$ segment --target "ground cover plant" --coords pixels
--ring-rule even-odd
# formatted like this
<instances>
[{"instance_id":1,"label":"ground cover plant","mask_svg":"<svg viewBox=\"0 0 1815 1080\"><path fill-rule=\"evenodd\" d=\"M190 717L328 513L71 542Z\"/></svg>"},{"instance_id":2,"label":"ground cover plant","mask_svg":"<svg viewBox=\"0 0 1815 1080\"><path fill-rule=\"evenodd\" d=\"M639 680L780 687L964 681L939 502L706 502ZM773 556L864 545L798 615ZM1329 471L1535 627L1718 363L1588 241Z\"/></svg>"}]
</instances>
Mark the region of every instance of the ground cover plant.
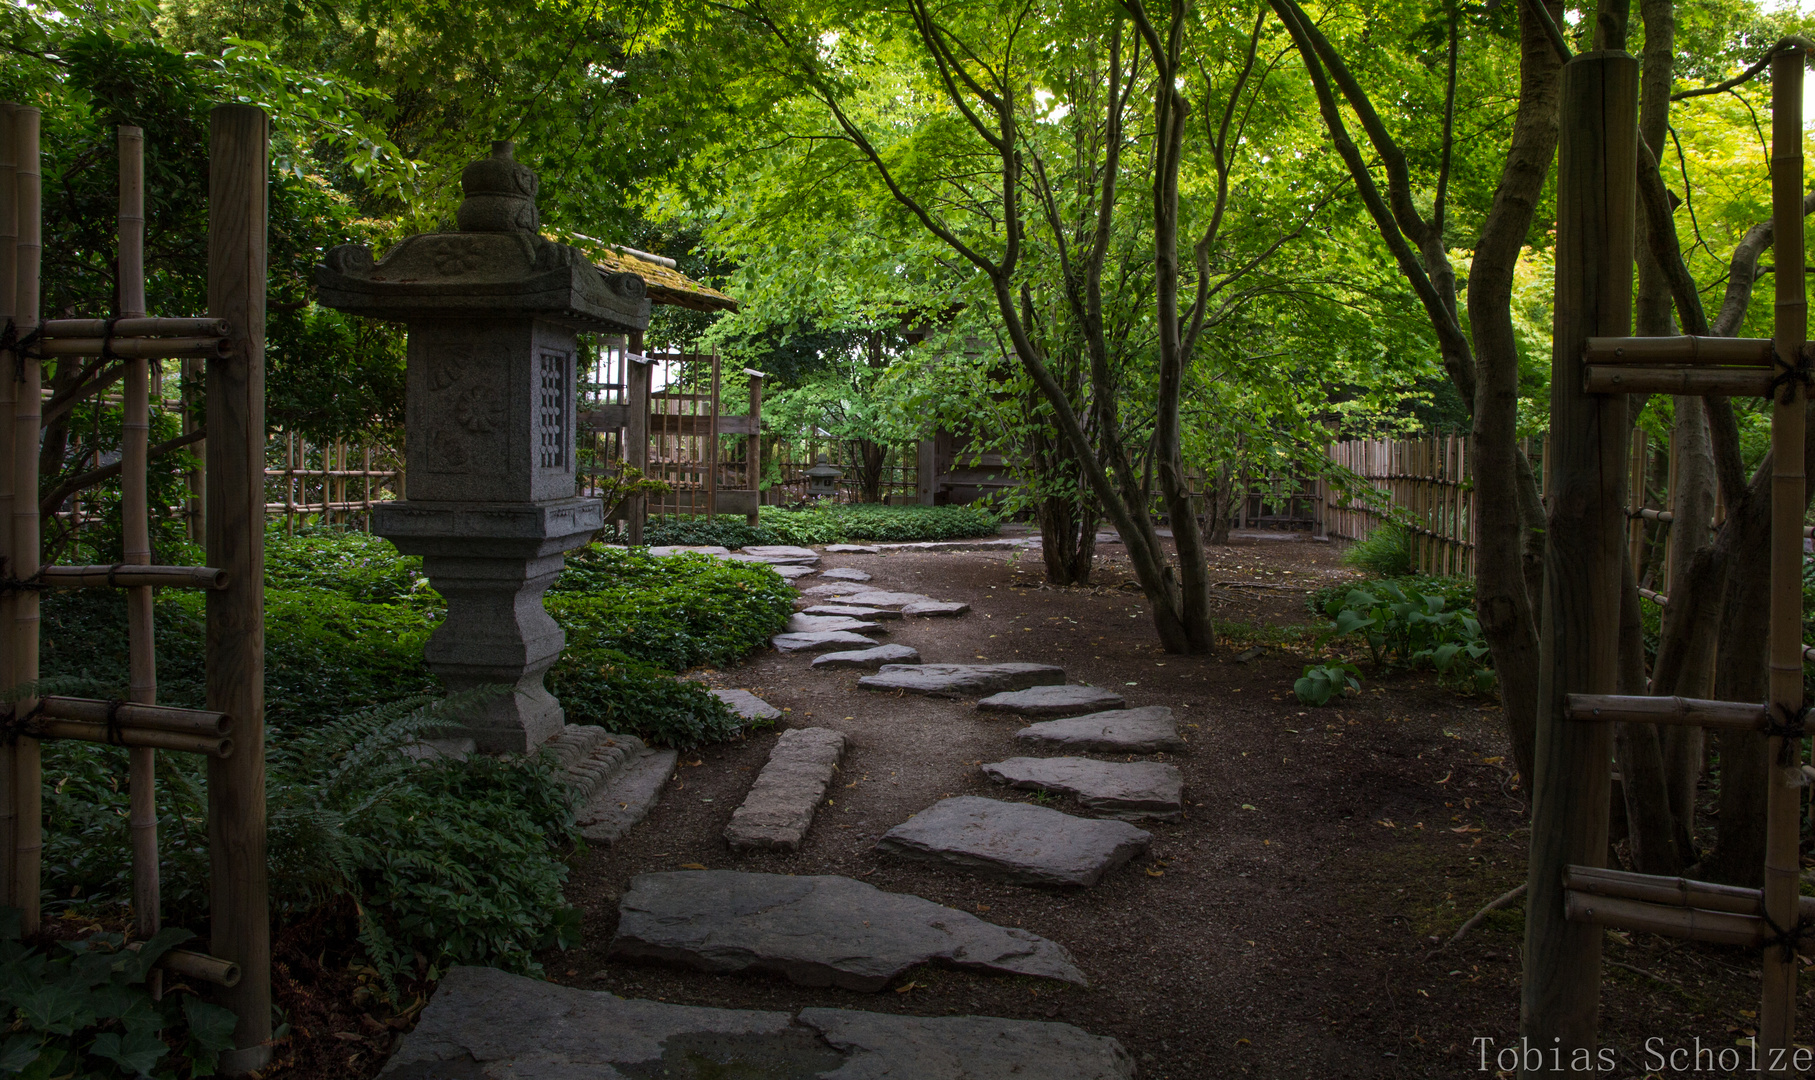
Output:
<instances>
[{"instance_id":1,"label":"ground cover plant","mask_svg":"<svg viewBox=\"0 0 1815 1080\"><path fill-rule=\"evenodd\" d=\"M1444 683L1468 692L1487 693L1494 688L1495 680L1490 653L1473 612L1473 588L1466 579L1407 576L1327 586L1311 593L1305 602L1312 613L1328 618L1315 642L1322 647L1336 642L1364 646L1375 670L1428 667L1435 670ZM1321 706L1343 693L1345 686L1359 688L1359 669L1350 663L1308 665L1293 688L1301 702Z\"/></svg>"},{"instance_id":2,"label":"ground cover plant","mask_svg":"<svg viewBox=\"0 0 1815 1080\"><path fill-rule=\"evenodd\" d=\"M735 548L756 544L814 545L853 542L913 542L979 538L996 535L1000 519L987 508L976 506L891 506L880 504L821 504L805 508L762 507L758 526L750 526L743 517L685 518L657 518L650 520L643 537L649 545L716 545Z\"/></svg>"}]
</instances>

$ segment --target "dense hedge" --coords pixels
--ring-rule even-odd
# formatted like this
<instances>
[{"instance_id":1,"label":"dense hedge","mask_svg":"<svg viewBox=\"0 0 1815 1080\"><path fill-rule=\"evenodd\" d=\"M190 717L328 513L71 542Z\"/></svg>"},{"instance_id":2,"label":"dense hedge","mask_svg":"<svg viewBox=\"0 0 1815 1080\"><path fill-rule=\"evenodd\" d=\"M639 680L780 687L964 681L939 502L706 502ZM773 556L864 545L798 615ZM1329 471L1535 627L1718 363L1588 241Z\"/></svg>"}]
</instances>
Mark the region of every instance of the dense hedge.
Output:
<instances>
[{"instance_id":1,"label":"dense hedge","mask_svg":"<svg viewBox=\"0 0 1815 1080\"><path fill-rule=\"evenodd\" d=\"M643 537L651 545L718 545L735 548L756 544L785 544L808 545L850 542L905 542L962 539L992 536L997 532L999 518L985 508L974 506L888 506L877 504L838 504L795 510L779 507L762 507L758 526L752 527L741 517L718 517L710 519L652 518Z\"/></svg>"}]
</instances>

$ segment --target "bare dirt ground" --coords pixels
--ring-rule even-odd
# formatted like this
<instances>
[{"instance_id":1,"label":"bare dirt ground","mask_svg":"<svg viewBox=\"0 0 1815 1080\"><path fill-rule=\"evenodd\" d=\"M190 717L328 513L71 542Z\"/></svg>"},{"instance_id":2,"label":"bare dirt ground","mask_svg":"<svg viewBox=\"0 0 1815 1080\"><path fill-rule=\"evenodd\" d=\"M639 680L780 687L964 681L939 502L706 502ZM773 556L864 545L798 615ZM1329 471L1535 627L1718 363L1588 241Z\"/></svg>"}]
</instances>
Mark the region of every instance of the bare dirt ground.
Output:
<instances>
[{"instance_id":1,"label":"bare dirt ground","mask_svg":"<svg viewBox=\"0 0 1815 1080\"><path fill-rule=\"evenodd\" d=\"M655 811L617 846L581 856L567 896L587 912L583 946L543 957L554 981L634 997L723 1007L792 1008L815 1005L928 1015L973 1014L1066 1021L1124 1043L1146 1077L1458 1077L1498 1072L1497 1052L1517 1043L1520 910L1497 912L1456 947L1442 944L1473 911L1523 880L1528 821L1495 706L1436 685L1427 675L1372 675L1361 695L1319 709L1300 706L1289 689L1309 654L1304 596L1312 588L1349 577L1336 544L1245 537L1213 554L1221 617L1234 626L1214 658L1184 658L1161 653L1118 546L1101 549L1096 589L1046 589L1036 555L931 553L827 556L821 566L868 570L875 586L971 602L974 612L959 619L905 620L883 640L917 646L926 662L1031 660L1065 665L1071 681L1116 688L1134 705L1172 705L1190 746L1172 759L1185 773L1188 815L1178 824L1142 824L1156 835L1150 852L1085 891L1001 885L875 853L880 834L946 795L1031 798L987 782L977 765L1014 755L1016 721L977 713L972 704L860 691L856 672L812 673L805 657L763 653L734 670L702 673L713 685L748 688L787 711L782 726L831 726L848 734L853 749L799 854L731 855L720 834L778 737L774 730L687 756ZM1089 988L924 967L879 994L798 987L767 975L710 975L607 960L618 898L638 872L698 867L848 875L892 891L909 892L1062 942L1092 981ZM1749 1033L1758 984L1755 953L1612 934L1604 983L1602 1037L1616 1076L1730 1074L1657 1069L1645 1045L1728 1048ZM1259 642L1265 651L1245 663L1234 657Z\"/></svg>"}]
</instances>

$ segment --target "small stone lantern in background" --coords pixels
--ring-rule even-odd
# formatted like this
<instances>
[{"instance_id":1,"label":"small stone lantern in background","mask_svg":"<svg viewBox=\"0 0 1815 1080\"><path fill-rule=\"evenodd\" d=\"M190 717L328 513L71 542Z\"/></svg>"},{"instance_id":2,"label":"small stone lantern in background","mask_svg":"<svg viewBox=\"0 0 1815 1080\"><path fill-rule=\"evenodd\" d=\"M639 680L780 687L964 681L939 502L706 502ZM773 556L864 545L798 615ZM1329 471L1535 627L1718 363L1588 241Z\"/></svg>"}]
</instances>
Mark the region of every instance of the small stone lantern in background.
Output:
<instances>
[{"instance_id":1,"label":"small stone lantern in background","mask_svg":"<svg viewBox=\"0 0 1815 1080\"><path fill-rule=\"evenodd\" d=\"M633 274L605 274L578 250L539 236L535 173L511 158L512 143L496 142L490 156L464 169L457 232L411 236L375 263L369 249L348 244L331 250L317 270L320 303L338 310L407 324L405 500L375 506L372 529L406 554L423 556L426 576L448 603L447 618L426 644L425 661L451 693L500 683L514 690L474 704L458 733L484 752L525 751L561 732L565 714L542 681L564 646L564 633L543 608L542 596L564 566L564 552L583 546L604 522L600 500L576 497L575 436L576 331L623 333L645 329L650 309L642 279Z\"/></svg>"},{"instance_id":2,"label":"small stone lantern in background","mask_svg":"<svg viewBox=\"0 0 1815 1080\"><path fill-rule=\"evenodd\" d=\"M826 454L819 453L815 464L803 472L808 478L806 493L810 498L836 498L838 491L838 483L843 475L842 469L829 464Z\"/></svg>"}]
</instances>

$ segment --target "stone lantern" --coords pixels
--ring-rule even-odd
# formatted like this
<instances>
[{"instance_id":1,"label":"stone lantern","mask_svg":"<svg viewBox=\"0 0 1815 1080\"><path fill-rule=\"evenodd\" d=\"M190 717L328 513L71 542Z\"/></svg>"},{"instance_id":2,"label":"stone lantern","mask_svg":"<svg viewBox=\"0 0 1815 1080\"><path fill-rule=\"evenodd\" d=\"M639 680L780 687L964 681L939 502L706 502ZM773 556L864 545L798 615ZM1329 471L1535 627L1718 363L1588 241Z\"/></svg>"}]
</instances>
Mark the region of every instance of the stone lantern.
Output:
<instances>
[{"instance_id":1,"label":"stone lantern","mask_svg":"<svg viewBox=\"0 0 1815 1080\"><path fill-rule=\"evenodd\" d=\"M604 521L600 500L576 497L575 426L576 331L623 333L645 329L650 311L643 280L635 275L602 273L581 251L539 236L535 173L511 158L512 143L496 142L490 155L464 169L457 232L410 236L375 263L369 248L345 244L330 251L316 272L320 303L338 310L407 324L405 499L374 507L372 531L390 540L401 553L423 556L425 574L448 603L447 618L426 643L425 661L451 693L504 684L513 691L479 700L462 715L465 735L483 752L525 751L561 731L565 715L542 681L564 646L564 633L543 608L542 596L564 566L564 553L584 545Z\"/></svg>"},{"instance_id":2,"label":"stone lantern","mask_svg":"<svg viewBox=\"0 0 1815 1080\"><path fill-rule=\"evenodd\" d=\"M835 466L829 464L826 455L822 453L817 455L816 463L803 472L808 478L806 493L810 498L836 497L838 493L837 483L843 476L842 470Z\"/></svg>"}]
</instances>

